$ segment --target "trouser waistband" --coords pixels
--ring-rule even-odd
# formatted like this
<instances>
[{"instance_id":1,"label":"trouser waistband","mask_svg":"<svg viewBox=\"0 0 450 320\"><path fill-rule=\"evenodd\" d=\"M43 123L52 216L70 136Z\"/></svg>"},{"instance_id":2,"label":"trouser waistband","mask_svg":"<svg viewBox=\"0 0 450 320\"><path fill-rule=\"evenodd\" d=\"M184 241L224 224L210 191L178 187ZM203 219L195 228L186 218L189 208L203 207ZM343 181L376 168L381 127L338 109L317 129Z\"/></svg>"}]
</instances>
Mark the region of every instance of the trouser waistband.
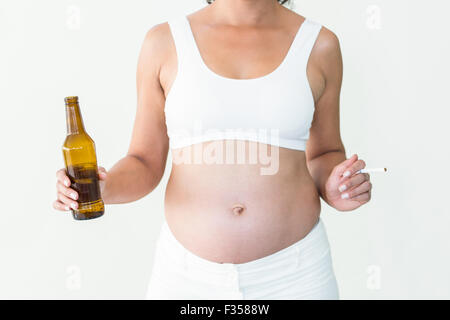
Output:
<instances>
[{"instance_id":1,"label":"trouser waistband","mask_svg":"<svg viewBox=\"0 0 450 320\"><path fill-rule=\"evenodd\" d=\"M263 269L269 269L277 267L286 262L291 263L299 258L303 255L307 255L308 251L317 250L321 251L328 250L328 241L325 229L321 219L319 219L313 228L305 237L289 246L267 256L247 262L235 264L231 263L219 263L205 259L193 253L184 247L175 237L164 218L162 225L160 239L165 239L165 254L170 254L175 263L182 263L186 265L199 267L201 270L218 273L251 273Z\"/></svg>"}]
</instances>

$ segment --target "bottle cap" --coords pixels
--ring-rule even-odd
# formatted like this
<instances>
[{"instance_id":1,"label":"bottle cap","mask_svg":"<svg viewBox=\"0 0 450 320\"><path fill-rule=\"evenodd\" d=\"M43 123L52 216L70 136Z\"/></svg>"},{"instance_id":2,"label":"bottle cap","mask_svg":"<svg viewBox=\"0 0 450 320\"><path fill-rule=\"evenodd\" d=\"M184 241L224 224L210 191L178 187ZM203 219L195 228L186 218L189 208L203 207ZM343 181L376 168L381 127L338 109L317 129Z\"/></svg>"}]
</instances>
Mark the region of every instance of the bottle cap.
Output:
<instances>
[{"instance_id":1,"label":"bottle cap","mask_svg":"<svg viewBox=\"0 0 450 320\"><path fill-rule=\"evenodd\" d=\"M68 105L66 104L71 104L78 103L78 96L69 96L65 98L65 104Z\"/></svg>"}]
</instances>

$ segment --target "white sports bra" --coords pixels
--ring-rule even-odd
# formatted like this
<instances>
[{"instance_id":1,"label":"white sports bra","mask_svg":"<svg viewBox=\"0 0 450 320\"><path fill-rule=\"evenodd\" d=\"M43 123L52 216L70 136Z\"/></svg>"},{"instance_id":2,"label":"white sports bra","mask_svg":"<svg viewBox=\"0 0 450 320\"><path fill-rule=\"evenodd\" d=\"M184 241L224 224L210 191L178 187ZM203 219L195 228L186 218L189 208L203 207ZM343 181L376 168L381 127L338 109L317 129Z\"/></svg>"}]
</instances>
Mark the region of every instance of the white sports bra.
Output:
<instances>
[{"instance_id":1,"label":"white sports bra","mask_svg":"<svg viewBox=\"0 0 450 320\"><path fill-rule=\"evenodd\" d=\"M237 79L224 77L212 71L204 62L197 47L188 18L184 15L168 21L175 44L178 64L178 69L176 77L166 99L165 108L166 124L170 147L175 149L207 141L232 139L254 141L296 150L304 150L309 136L309 132L315 108L314 100L307 76L306 69L310 53L321 29L321 25L307 18L299 28L286 56L279 66L273 71L261 77L248 79Z\"/></svg>"}]
</instances>

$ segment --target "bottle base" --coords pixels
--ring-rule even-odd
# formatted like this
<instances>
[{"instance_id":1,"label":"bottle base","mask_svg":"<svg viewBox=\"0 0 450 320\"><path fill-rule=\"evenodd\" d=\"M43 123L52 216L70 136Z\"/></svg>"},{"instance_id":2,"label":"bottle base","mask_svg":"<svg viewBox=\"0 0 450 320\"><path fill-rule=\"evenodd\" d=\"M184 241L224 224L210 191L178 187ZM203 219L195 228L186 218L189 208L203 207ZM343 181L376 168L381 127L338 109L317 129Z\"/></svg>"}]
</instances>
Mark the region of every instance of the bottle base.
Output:
<instances>
[{"instance_id":1,"label":"bottle base","mask_svg":"<svg viewBox=\"0 0 450 320\"><path fill-rule=\"evenodd\" d=\"M104 212L104 211L93 212L87 213L82 213L73 211L72 214L74 219L77 220L89 220L97 218L103 216Z\"/></svg>"},{"instance_id":2,"label":"bottle base","mask_svg":"<svg viewBox=\"0 0 450 320\"><path fill-rule=\"evenodd\" d=\"M96 201L88 203L79 203L79 208L75 209L77 210L72 210L72 214L74 219L77 220L89 220L94 219L100 217L104 214L104 204L102 200L101 199Z\"/></svg>"}]
</instances>

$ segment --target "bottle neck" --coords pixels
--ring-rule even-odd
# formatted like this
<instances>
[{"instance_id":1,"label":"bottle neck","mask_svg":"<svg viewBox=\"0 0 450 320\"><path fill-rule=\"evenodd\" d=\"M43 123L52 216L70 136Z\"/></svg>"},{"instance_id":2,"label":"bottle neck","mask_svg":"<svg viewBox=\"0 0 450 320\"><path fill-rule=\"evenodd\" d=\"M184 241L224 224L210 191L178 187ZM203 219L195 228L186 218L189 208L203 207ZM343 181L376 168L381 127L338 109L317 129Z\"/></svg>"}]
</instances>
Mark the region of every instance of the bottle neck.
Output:
<instances>
[{"instance_id":1,"label":"bottle neck","mask_svg":"<svg viewBox=\"0 0 450 320\"><path fill-rule=\"evenodd\" d=\"M66 104L66 111L67 135L84 133L86 131L85 130L80 110L78 102L74 103L72 103Z\"/></svg>"}]
</instances>

